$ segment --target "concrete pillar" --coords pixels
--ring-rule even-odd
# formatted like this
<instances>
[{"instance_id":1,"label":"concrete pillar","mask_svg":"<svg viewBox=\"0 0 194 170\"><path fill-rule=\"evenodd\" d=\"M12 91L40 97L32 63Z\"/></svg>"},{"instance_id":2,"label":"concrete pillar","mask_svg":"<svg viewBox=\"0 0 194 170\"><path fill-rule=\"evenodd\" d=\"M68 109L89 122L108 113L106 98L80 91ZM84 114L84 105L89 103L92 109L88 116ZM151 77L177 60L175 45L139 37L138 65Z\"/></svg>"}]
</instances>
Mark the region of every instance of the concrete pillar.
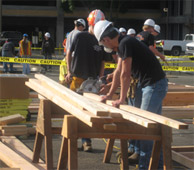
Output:
<instances>
[{"instance_id":1,"label":"concrete pillar","mask_svg":"<svg viewBox=\"0 0 194 170\"><path fill-rule=\"evenodd\" d=\"M2 32L2 0L0 0L0 32Z\"/></svg>"},{"instance_id":2,"label":"concrete pillar","mask_svg":"<svg viewBox=\"0 0 194 170\"><path fill-rule=\"evenodd\" d=\"M188 33L192 33L192 23L190 22L192 19L192 8L194 7L193 4L192 0L187 0L183 1L183 17L184 15L187 19L186 18L187 23L184 24L183 29L183 35L187 34Z\"/></svg>"},{"instance_id":3,"label":"concrete pillar","mask_svg":"<svg viewBox=\"0 0 194 170\"><path fill-rule=\"evenodd\" d=\"M64 11L61 7L61 0L56 0L57 4L57 15L56 30L56 47L60 47L58 46L62 47L62 43L64 39Z\"/></svg>"}]
</instances>

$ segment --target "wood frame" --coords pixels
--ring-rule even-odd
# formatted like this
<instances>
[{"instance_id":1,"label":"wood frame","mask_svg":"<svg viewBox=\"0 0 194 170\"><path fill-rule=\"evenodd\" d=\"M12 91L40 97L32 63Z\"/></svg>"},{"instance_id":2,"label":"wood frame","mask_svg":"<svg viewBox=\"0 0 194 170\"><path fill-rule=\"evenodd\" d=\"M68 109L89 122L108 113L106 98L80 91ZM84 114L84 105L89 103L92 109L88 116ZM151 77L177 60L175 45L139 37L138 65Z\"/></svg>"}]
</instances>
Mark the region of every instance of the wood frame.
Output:
<instances>
[{"instance_id":1,"label":"wood frame","mask_svg":"<svg viewBox=\"0 0 194 170\"><path fill-rule=\"evenodd\" d=\"M186 167L193 169L194 165L194 146L173 146L172 149L172 156L173 160L185 166Z\"/></svg>"},{"instance_id":2,"label":"wood frame","mask_svg":"<svg viewBox=\"0 0 194 170\"><path fill-rule=\"evenodd\" d=\"M108 138L110 139L106 148L105 156L104 158L104 162L109 162L110 160L111 152L107 148L112 148L114 141L116 138L121 140L121 152L122 160L121 165L123 170L128 170L127 147L127 139L154 140L154 144L152 154L150 161L149 170L153 170L157 169L160 153L161 146L163 148L164 168L166 170L172 169L171 153L171 149L169 149L171 146L171 132L170 134L171 129L170 127L164 126L156 128L147 128L140 126L135 125L132 123L127 122L118 124L117 131L112 132L104 130L102 126L94 127L90 127L86 125L75 117L71 115L64 115L64 121L62 131L62 136L63 136L60 153L58 165L57 170L66 169L68 164L68 170L78 170L77 145L77 139L82 137L101 138ZM134 128L131 127L136 127Z\"/></svg>"}]
</instances>

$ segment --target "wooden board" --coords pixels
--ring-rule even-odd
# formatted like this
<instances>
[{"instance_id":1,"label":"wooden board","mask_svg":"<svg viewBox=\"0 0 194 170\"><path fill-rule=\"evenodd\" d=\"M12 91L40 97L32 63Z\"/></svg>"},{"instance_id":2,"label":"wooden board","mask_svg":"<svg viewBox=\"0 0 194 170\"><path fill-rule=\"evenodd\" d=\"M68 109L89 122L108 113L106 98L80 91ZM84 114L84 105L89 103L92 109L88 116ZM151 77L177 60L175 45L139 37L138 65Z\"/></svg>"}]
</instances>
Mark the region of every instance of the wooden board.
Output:
<instances>
[{"instance_id":1,"label":"wooden board","mask_svg":"<svg viewBox=\"0 0 194 170\"><path fill-rule=\"evenodd\" d=\"M180 106L193 105L194 103L194 91L192 92L168 92L166 96L163 101L163 106Z\"/></svg>"},{"instance_id":2,"label":"wooden board","mask_svg":"<svg viewBox=\"0 0 194 170\"><path fill-rule=\"evenodd\" d=\"M87 125L92 126L92 122L107 123L112 123L113 121L111 117L97 117L93 114L86 110L81 110L81 109L76 107L67 101L56 94L55 94L51 91L46 89L45 87L41 86L40 81L38 80L32 80L34 81L26 82L26 85L35 90L40 94L44 96L62 108L78 118L79 119L86 123Z\"/></svg>"},{"instance_id":3,"label":"wooden board","mask_svg":"<svg viewBox=\"0 0 194 170\"><path fill-rule=\"evenodd\" d=\"M193 169L194 165L194 146L173 146L172 149L172 159L177 162L189 168Z\"/></svg>"},{"instance_id":4,"label":"wooden board","mask_svg":"<svg viewBox=\"0 0 194 170\"><path fill-rule=\"evenodd\" d=\"M173 84L168 84L168 92L194 92L194 86L183 85Z\"/></svg>"},{"instance_id":5,"label":"wooden board","mask_svg":"<svg viewBox=\"0 0 194 170\"><path fill-rule=\"evenodd\" d=\"M115 116L115 113L118 113L122 118L138 124L145 127L149 128L153 128L157 127L157 123L153 121L147 119L130 113L119 109L108 105L100 102L97 102L98 101L100 101L100 96L96 95L97 94L88 93L84 93L84 96L89 98L94 101L96 101L96 102L96 104L101 106L109 110L110 114L110 116ZM110 113L114 112L113 113L113 114Z\"/></svg>"},{"instance_id":6,"label":"wooden board","mask_svg":"<svg viewBox=\"0 0 194 170\"><path fill-rule=\"evenodd\" d=\"M67 100L71 103L75 105L76 107L80 107L85 109L98 116L106 116L108 115L107 110L106 110L103 108L96 105L82 96L65 87L57 82L43 75L39 74L35 74L35 77L40 81L42 85L48 88L59 95L63 98Z\"/></svg>"},{"instance_id":7,"label":"wooden board","mask_svg":"<svg viewBox=\"0 0 194 170\"><path fill-rule=\"evenodd\" d=\"M13 168L20 168L22 170L40 170L40 169L36 167L26 160L19 155L7 146L1 142L0 143L0 151L1 149L0 155L0 159L10 167Z\"/></svg>"},{"instance_id":8,"label":"wooden board","mask_svg":"<svg viewBox=\"0 0 194 170\"><path fill-rule=\"evenodd\" d=\"M18 123L24 120L25 118L19 114L14 114L16 115L12 115L0 118L0 125L12 124L17 123Z\"/></svg>"},{"instance_id":9,"label":"wooden board","mask_svg":"<svg viewBox=\"0 0 194 170\"><path fill-rule=\"evenodd\" d=\"M168 118L177 119L190 119L194 118L194 107L188 106L163 106L162 109L162 115L168 117Z\"/></svg>"},{"instance_id":10,"label":"wooden board","mask_svg":"<svg viewBox=\"0 0 194 170\"><path fill-rule=\"evenodd\" d=\"M126 105L120 105L120 107L119 108L123 110L128 111L131 113L135 114L136 115L142 116L149 119L162 124L164 125L168 125L170 127L178 129L188 129L188 125L184 123L168 118L164 116L160 115L150 112L143 110L140 109L132 106ZM111 105L112 103L112 101L110 100L106 102L108 103L107 104Z\"/></svg>"},{"instance_id":11,"label":"wooden board","mask_svg":"<svg viewBox=\"0 0 194 170\"><path fill-rule=\"evenodd\" d=\"M15 152L23 158L29 162L32 162L33 152L25 145L18 139L14 136L4 137L3 135L1 138L0 136L0 140L5 144L8 146ZM31 163L39 169L41 170L45 170L46 165L45 164L43 160L41 159L39 159L39 163Z\"/></svg>"}]
</instances>

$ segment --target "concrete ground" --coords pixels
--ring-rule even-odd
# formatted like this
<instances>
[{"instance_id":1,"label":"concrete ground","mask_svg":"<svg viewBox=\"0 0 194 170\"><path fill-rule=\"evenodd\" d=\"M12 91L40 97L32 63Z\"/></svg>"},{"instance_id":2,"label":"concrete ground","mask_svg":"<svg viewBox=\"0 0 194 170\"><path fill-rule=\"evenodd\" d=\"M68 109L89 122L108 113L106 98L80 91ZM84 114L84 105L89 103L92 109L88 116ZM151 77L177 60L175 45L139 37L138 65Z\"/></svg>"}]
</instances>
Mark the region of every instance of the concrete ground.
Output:
<instances>
[{"instance_id":1,"label":"concrete ground","mask_svg":"<svg viewBox=\"0 0 194 170\"><path fill-rule=\"evenodd\" d=\"M113 153L111 158L111 162L107 164L102 163L105 148L106 144L104 140L102 139L92 139L93 151L92 153L86 153L80 150L81 146L81 140L78 141L78 166L80 170L119 170L120 168L115 155L119 149L119 144L120 146L119 140L115 140L115 148L113 149ZM173 129L173 141L172 145L174 146L189 145L194 145L194 128L193 124L190 124L188 130L177 130ZM169 80L169 82L180 84L189 85L193 85L194 87L194 74L189 73L171 72L166 74ZM57 135L53 135L53 145L54 165L56 168L61 142L61 136ZM58 81L59 70L59 66L53 66L52 72L49 72L45 73L45 75L57 81ZM27 138L19 137L24 144L25 144L31 149L33 149L34 141L34 136L30 136ZM31 65L31 69L35 71L29 75L30 78L34 77L34 73L36 73L40 71L40 66ZM186 169L184 170L189 169L175 162L173 162L174 169L177 170L182 169L180 170ZM21 66L22 65L19 64L15 65L16 71L21 72ZM128 166L133 170L138 169L135 164L134 166ZM44 147L42 147L43 149L41 153L41 156L44 160ZM188 122L192 120L181 120ZM2 68L2 66L0 66L0 71Z\"/></svg>"}]
</instances>

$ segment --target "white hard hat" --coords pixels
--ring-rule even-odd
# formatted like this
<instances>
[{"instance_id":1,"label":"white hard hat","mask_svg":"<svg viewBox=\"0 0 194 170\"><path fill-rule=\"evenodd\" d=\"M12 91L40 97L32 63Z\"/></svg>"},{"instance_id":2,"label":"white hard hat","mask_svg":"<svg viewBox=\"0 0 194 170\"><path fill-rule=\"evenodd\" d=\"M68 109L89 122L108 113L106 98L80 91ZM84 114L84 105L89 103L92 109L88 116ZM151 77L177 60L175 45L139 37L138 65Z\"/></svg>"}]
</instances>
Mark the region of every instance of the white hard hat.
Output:
<instances>
[{"instance_id":1,"label":"white hard hat","mask_svg":"<svg viewBox=\"0 0 194 170\"><path fill-rule=\"evenodd\" d=\"M45 33L45 37L46 37L50 38L50 34L51 33L47 32Z\"/></svg>"},{"instance_id":2,"label":"white hard hat","mask_svg":"<svg viewBox=\"0 0 194 170\"><path fill-rule=\"evenodd\" d=\"M160 26L156 24L155 23L154 30L158 33L160 33Z\"/></svg>"},{"instance_id":3,"label":"white hard hat","mask_svg":"<svg viewBox=\"0 0 194 170\"><path fill-rule=\"evenodd\" d=\"M120 34L122 32L126 32L126 29L122 27L120 28L119 29Z\"/></svg>"},{"instance_id":4,"label":"white hard hat","mask_svg":"<svg viewBox=\"0 0 194 170\"><path fill-rule=\"evenodd\" d=\"M86 27L86 23L84 19L80 18L81 19L77 19L74 23L76 24L77 22L81 23L84 27Z\"/></svg>"},{"instance_id":5,"label":"white hard hat","mask_svg":"<svg viewBox=\"0 0 194 170\"><path fill-rule=\"evenodd\" d=\"M132 28L130 28L127 33L127 35L136 34L136 31Z\"/></svg>"},{"instance_id":6,"label":"white hard hat","mask_svg":"<svg viewBox=\"0 0 194 170\"><path fill-rule=\"evenodd\" d=\"M102 34L103 34L107 27L111 25L113 23L106 20L102 20L100 21L99 21L95 24L94 29L94 34L98 41L102 40L101 39Z\"/></svg>"},{"instance_id":7,"label":"white hard hat","mask_svg":"<svg viewBox=\"0 0 194 170\"><path fill-rule=\"evenodd\" d=\"M147 19L144 23L144 25L150 26L154 27L155 23L154 20L150 19Z\"/></svg>"}]
</instances>

